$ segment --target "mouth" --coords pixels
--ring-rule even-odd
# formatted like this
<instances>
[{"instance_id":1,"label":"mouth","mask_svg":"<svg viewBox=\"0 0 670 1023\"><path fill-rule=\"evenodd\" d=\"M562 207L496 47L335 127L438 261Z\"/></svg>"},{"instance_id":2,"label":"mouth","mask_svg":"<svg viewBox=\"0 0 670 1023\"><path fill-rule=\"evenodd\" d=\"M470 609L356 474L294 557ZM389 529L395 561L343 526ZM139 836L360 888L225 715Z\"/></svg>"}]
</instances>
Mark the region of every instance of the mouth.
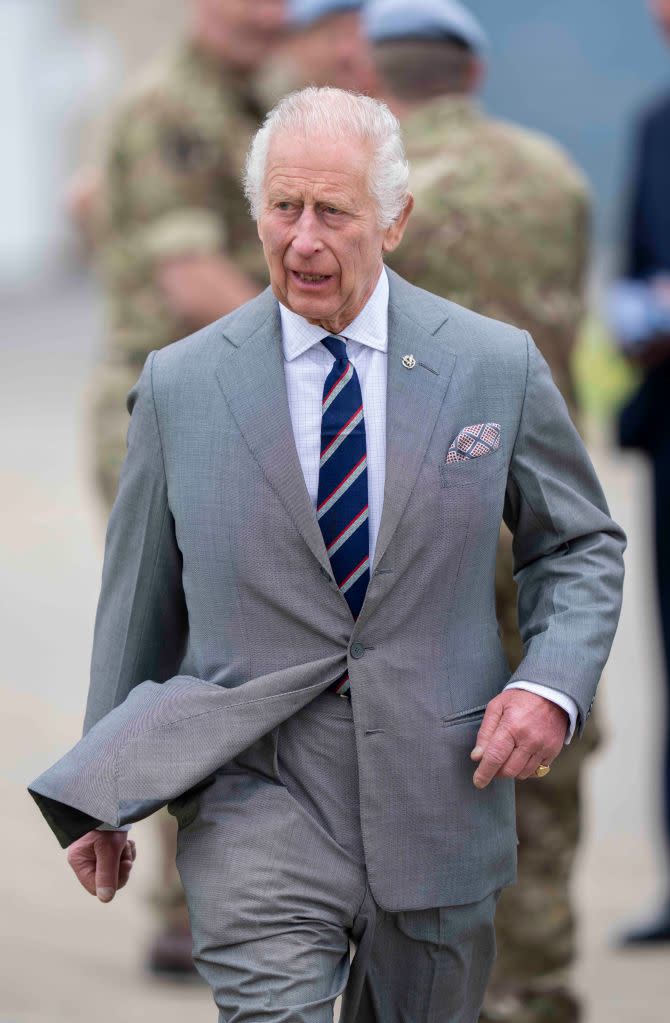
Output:
<instances>
[{"instance_id":1,"label":"mouth","mask_svg":"<svg viewBox=\"0 0 670 1023\"><path fill-rule=\"evenodd\" d=\"M324 287L333 279L333 275L325 274L307 273L290 269L289 272L292 280L301 290L317 290Z\"/></svg>"}]
</instances>

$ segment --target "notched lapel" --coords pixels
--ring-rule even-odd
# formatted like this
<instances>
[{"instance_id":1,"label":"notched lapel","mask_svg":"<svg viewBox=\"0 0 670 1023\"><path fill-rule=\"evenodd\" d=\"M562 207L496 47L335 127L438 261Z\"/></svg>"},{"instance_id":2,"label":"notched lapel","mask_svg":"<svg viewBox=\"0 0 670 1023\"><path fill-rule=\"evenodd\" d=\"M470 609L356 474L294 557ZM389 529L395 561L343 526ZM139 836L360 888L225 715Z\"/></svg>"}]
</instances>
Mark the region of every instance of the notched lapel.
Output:
<instances>
[{"instance_id":1,"label":"notched lapel","mask_svg":"<svg viewBox=\"0 0 670 1023\"><path fill-rule=\"evenodd\" d=\"M393 297L389 304L387 405L386 420L386 467L383 506L373 568L374 573L397 528L419 473L441 407L447 392L456 360L456 355L426 329L404 313ZM405 355L413 355L415 363L412 369L402 364ZM445 321L442 315L441 322L431 325L436 329Z\"/></svg>"},{"instance_id":2,"label":"notched lapel","mask_svg":"<svg viewBox=\"0 0 670 1023\"><path fill-rule=\"evenodd\" d=\"M236 347L222 355L217 368L217 379L245 441L312 552L327 571L332 575L330 563L306 486L295 443L288 404L281 344L281 323L276 299L262 303L259 311L263 316L260 325L250 325L252 331L241 336L239 332L225 332Z\"/></svg>"}]
</instances>

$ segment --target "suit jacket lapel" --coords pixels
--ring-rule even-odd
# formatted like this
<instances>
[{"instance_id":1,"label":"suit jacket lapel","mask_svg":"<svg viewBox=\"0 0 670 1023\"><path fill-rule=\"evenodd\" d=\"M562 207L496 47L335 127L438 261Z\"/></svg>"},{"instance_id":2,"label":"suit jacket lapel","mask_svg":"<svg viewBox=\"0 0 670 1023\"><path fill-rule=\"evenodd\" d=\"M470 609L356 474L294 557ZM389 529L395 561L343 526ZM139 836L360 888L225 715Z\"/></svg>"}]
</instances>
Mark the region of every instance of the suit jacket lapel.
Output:
<instances>
[{"instance_id":1,"label":"suit jacket lapel","mask_svg":"<svg viewBox=\"0 0 670 1023\"><path fill-rule=\"evenodd\" d=\"M223 353L217 368L218 382L249 448L279 496L311 551L333 579L332 569L300 465L289 412L281 344L281 322L277 302L269 288L223 329L234 348ZM445 321L444 306L428 295L422 303L421 293L388 269L390 283L386 431L386 472L382 514L372 570L373 575L394 534L411 493L451 379L456 356L435 334ZM416 363L412 369L404 368L402 358L412 354ZM369 604L367 597L358 620L364 617Z\"/></svg>"},{"instance_id":2,"label":"suit jacket lapel","mask_svg":"<svg viewBox=\"0 0 670 1023\"><path fill-rule=\"evenodd\" d=\"M443 340L436 339L433 335L445 321L444 307L430 300L422 308L417 308L417 297L422 294L388 270L390 283L386 431L386 468L383 507L373 566L374 573L397 528L421 467L434 426L448 389L456 359ZM412 355L416 363L413 368L405 368L402 360L405 355ZM404 310L411 310L411 318Z\"/></svg>"},{"instance_id":3,"label":"suit jacket lapel","mask_svg":"<svg viewBox=\"0 0 670 1023\"><path fill-rule=\"evenodd\" d=\"M217 366L217 378L234 417L251 451L279 496L307 545L325 569L333 575L321 532L307 490L295 443L288 403L281 343L281 324L277 302L268 288L260 297L248 306L249 315L239 317L229 329L224 326L224 332L235 348L224 353Z\"/></svg>"}]
</instances>

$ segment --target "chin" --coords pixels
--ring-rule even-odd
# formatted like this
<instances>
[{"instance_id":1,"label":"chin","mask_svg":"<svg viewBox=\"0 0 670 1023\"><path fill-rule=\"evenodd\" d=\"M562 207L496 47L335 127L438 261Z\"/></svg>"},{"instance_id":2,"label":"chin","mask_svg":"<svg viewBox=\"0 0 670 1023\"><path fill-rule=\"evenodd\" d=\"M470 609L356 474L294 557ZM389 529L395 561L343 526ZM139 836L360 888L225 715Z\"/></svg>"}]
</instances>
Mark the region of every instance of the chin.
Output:
<instances>
[{"instance_id":1,"label":"chin","mask_svg":"<svg viewBox=\"0 0 670 1023\"><path fill-rule=\"evenodd\" d=\"M301 295L295 296L289 294L286 304L296 313L308 319L320 319L329 318L333 316L336 310L332 310L332 304L325 300L317 297L313 297Z\"/></svg>"}]
</instances>

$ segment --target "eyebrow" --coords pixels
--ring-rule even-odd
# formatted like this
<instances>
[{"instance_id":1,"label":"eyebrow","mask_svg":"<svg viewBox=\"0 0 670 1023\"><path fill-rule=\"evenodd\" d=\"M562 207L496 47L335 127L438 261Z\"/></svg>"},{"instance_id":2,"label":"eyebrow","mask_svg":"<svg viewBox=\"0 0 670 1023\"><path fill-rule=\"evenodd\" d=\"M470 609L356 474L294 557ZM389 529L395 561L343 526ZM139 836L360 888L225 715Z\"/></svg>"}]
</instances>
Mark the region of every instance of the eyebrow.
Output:
<instances>
[{"instance_id":1,"label":"eyebrow","mask_svg":"<svg viewBox=\"0 0 670 1023\"><path fill-rule=\"evenodd\" d=\"M344 192L333 190L327 194L314 196L314 205L319 206L330 206L353 208L355 204L352 197ZM296 192L292 187L288 185L284 187L280 184L270 185L267 190L267 197L269 201L280 201L284 200L304 204L304 196Z\"/></svg>"}]
</instances>

